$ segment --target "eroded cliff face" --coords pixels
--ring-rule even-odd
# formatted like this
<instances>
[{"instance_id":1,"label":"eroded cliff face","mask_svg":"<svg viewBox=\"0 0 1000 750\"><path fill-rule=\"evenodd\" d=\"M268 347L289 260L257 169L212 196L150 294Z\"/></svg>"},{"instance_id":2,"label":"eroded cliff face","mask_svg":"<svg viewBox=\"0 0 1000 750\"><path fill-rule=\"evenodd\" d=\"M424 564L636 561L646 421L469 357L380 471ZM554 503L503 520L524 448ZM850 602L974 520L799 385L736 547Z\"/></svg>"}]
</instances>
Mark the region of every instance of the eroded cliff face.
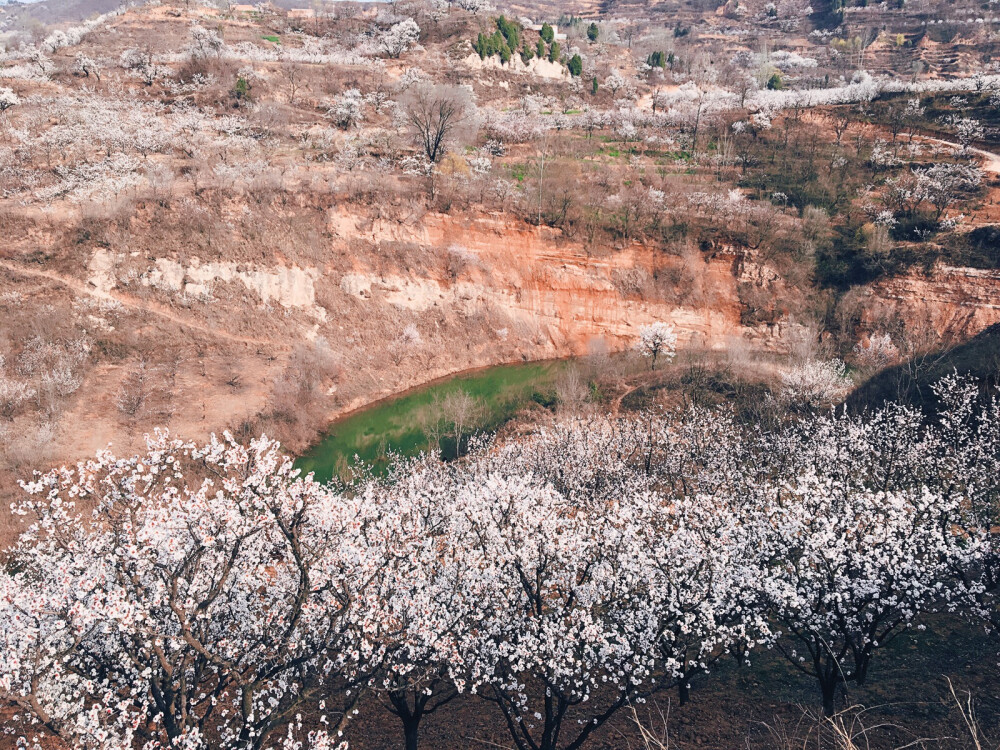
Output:
<instances>
[{"instance_id":1,"label":"eroded cliff face","mask_svg":"<svg viewBox=\"0 0 1000 750\"><path fill-rule=\"evenodd\" d=\"M482 366L630 348L644 324L661 320L675 324L681 348L723 350L737 337L762 350L782 351L792 325L743 325L738 285L752 283L765 294L781 295L779 274L725 249L709 256L695 249L675 255L640 244L594 252L552 230L488 215L461 217L431 213L404 220L372 218L337 206L306 215L312 223L309 237L288 236L264 250L248 249L244 238L195 250L166 236L124 251L100 247L76 251L42 270L22 256L8 262L20 289L33 286L34 303L87 309L83 324L99 350L119 353L100 359L57 427L55 456L82 456L110 442L135 448L144 431L159 425L196 438L280 407L309 411L313 427L370 402L443 376ZM124 418L118 405L120 391L141 358L154 382L142 422ZM285 438L293 451L315 436L314 432L289 428Z\"/></svg>"},{"instance_id":2,"label":"eroded cliff face","mask_svg":"<svg viewBox=\"0 0 1000 750\"><path fill-rule=\"evenodd\" d=\"M337 281L341 290L375 311L385 305L418 314L446 310L466 319L487 310L506 317L510 326L536 331L528 346L542 346L554 356L582 355L595 340L602 340L612 349L626 348L636 339L640 327L656 320L675 324L681 346L722 350L733 336L752 338L763 348L781 348L781 331L743 327L731 253L721 253L705 260L699 253L680 257L638 244L602 254L589 253L579 244L562 240L557 230L510 224L499 217L479 217L462 221L432 213L411 226L376 222L366 232L347 214L331 215L331 230L345 241L367 235L373 240L409 243L431 249L448 260L445 274L428 267L407 274L401 270L380 270L358 258L350 271L327 273L327 281Z\"/></svg>"},{"instance_id":3,"label":"eroded cliff face","mask_svg":"<svg viewBox=\"0 0 1000 750\"><path fill-rule=\"evenodd\" d=\"M863 292L862 317L871 327L876 327L882 319L893 315L912 331L924 331L929 337L958 342L971 338L993 324L1000 322L1000 271L938 265L928 272L913 272L877 282Z\"/></svg>"},{"instance_id":4,"label":"eroded cliff face","mask_svg":"<svg viewBox=\"0 0 1000 750\"><path fill-rule=\"evenodd\" d=\"M596 252L550 228L538 228L497 215L456 216L431 213L387 219L344 207L305 205L292 219L284 208L273 226L243 225L235 210L213 241L191 248L188 233L141 235L156 222L132 229L133 240L119 248L74 246L46 265L33 262L33 247L59 245L52 237L40 236L9 253L0 285L19 297L11 312L28 316L34 308L59 311L92 341L96 362L63 413L55 419L50 459L60 461L87 455L110 442L123 449L137 448L143 433L157 425L196 438L265 414L293 452L305 446L328 421L373 401L455 372L497 364L622 350L632 346L642 325L661 320L676 325L680 349L723 350L739 339L760 351L783 352L801 333L785 303L796 294L777 270L729 247L708 254L692 248L673 254L638 243ZM896 314L908 321L928 320L936 330L967 338L1000 319L1000 275L945 267L928 276L913 274L862 289L865 313L874 327L879 315ZM140 363L148 369L149 391L141 418L125 416L119 406L121 390ZM280 413L309 414L308 425L273 419ZM774 315L748 315L748 301L772 306Z\"/></svg>"}]
</instances>

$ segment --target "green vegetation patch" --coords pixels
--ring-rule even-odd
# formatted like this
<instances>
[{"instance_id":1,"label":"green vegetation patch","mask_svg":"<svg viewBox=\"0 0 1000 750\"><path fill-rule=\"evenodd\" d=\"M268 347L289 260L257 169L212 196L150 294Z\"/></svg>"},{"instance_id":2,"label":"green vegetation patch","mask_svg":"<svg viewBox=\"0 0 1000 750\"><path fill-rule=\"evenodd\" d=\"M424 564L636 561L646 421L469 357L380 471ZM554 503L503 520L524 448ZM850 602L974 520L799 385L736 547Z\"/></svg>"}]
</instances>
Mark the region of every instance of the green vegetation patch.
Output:
<instances>
[{"instance_id":1,"label":"green vegetation patch","mask_svg":"<svg viewBox=\"0 0 1000 750\"><path fill-rule=\"evenodd\" d=\"M547 406L554 403L554 383L562 367L562 363L531 363L497 367L443 381L375 405L334 423L326 437L299 459L298 464L301 469L313 472L321 482L346 475L355 457L381 471L387 467L389 454L415 455L432 447L427 427L437 422L441 415L441 405L448 396L464 392L477 401L479 415L467 425L466 433L495 431L521 410L532 403ZM446 457L454 457L456 451L455 438L447 437L441 441L441 450Z\"/></svg>"}]
</instances>

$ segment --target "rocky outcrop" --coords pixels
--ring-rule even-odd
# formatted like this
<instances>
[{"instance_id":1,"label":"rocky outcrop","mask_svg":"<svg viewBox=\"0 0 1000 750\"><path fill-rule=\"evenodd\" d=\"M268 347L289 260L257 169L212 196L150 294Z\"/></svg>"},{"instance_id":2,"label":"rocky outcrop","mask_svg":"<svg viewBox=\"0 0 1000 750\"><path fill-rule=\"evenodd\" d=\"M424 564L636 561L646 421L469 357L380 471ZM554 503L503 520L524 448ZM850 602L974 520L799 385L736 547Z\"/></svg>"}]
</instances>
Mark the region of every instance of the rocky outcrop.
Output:
<instances>
[{"instance_id":1,"label":"rocky outcrop","mask_svg":"<svg viewBox=\"0 0 1000 750\"><path fill-rule=\"evenodd\" d=\"M187 265L170 258L156 258L147 270L139 276L140 283L171 293L180 294L187 298L211 299L213 287L217 282L239 282L249 291L253 292L265 306L274 302L285 308L296 308L308 311L321 320L325 318L326 310L316 305L314 284L319 274L315 268L301 268L295 265L289 266L250 267L232 262L202 262L195 256ZM119 286L116 258L105 249L99 248L92 254L88 267L88 282L99 292L108 293Z\"/></svg>"},{"instance_id":2,"label":"rocky outcrop","mask_svg":"<svg viewBox=\"0 0 1000 750\"><path fill-rule=\"evenodd\" d=\"M927 326L933 334L946 339L959 341L971 338L1000 320L1000 271L938 265L927 273L913 272L874 283L868 293L869 300L865 307L865 315L870 321L889 312L895 314L909 326Z\"/></svg>"},{"instance_id":3,"label":"rocky outcrop","mask_svg":"<svg viewBox=\"0 0 1000 750\"><path fill-rule=\"evenodd\" d=\"M335 213L329 225L343 240L362 235L372 240L415 243L452 256L459 269L449 276L422 271L416 274L376 271L361 264L336 279L340 289L375 311L383 304L414 313L448 309L466 316L489 309L543 332L553 355L581 354L595 337L606 340L612 349L630 346L642 325L655 321L672 322L678 331L681 346L722 350L732 337L753 338L762 348L782 349L781 332L770 328L752 328L742 325L732 256L722 253L708 259L676 256L639 244L601 255L590 253L581 245L563 240L556 229L514 225L499 218L486 216L463 221L435 213L414 225L386 224L362 232L347 216ZM621 283L631 276L646 284L647 290ZM670 278L657 289L652 280Z\"/></svg>"}]
</instances>

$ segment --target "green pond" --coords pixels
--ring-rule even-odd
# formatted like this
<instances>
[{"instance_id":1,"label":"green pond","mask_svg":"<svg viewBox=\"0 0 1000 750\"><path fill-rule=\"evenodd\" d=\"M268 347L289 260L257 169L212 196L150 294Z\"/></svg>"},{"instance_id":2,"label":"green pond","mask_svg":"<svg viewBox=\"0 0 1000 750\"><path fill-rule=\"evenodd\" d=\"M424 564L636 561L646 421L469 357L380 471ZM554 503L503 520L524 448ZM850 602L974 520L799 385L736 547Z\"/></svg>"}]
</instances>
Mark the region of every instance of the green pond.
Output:
<instances>
[{"instance_id":1,"label":"green pond","mask_svg":"<svg viewBox=\"0 0 1000 750\"><path fill-rule=\"evenodd\" d=\"M306 472L313 472L317 480L325 482L337 476L346 478L356 458L378 470L386 468L388 454L414 455L431 447L436 435L438 447L447 458L456 455L458 441L473 433L494 431L531 403L546 405L554 404L556 380L564 362L541 362L493 367L442 380L374 404L334 422L323 439L298 459L298 466ZM459 430L455 428L455 414L464 412Z\"/></svg>"}]
</instances>

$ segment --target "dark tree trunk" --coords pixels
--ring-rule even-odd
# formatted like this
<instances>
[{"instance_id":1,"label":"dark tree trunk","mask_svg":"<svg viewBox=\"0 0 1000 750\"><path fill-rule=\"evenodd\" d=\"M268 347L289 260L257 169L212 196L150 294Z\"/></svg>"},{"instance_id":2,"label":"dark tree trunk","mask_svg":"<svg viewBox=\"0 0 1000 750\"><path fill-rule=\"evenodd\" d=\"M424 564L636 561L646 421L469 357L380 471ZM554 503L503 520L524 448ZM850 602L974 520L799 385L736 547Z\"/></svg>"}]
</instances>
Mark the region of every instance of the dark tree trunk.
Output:
<instances>
[{"instance_id":1,"label":"dark tree trunk","mask_svg":"<svg viewBox=\"0 0 1000 750\"><path fill-rule=\"evenodd\" d=\"M389 693L390 708L391 712L398 716L403 726L404 734L404 750L418 750L418 740L419 724L423 716L426 697L418 693L415 697L411 708L406 689Z\"/></svg>"},{"instance_id":2,"label":"dark tree trunk","mask_svg":"<svg viewBox=\"0 0 1000 750\"><path fill-rule=\"evenodd\" d=\"M423 717L434 712L439 708L452 700L458 695L458 691L452 688L445 689L443 696L434 690L440 683L435 679L426 690L415 690L411 688L403 687L389 692L387 709L399 718L403 726L404 734L404 750L418 750L419 736L419 726Z\"/></svg>"},{"instance_id":3,"label":"dark tree trunk","mask_svg":"<svg viewBox=\"0 0 1000 750\"><path fill-rule=\"evenodd\" d=\"M820 678L824 715L831 718L836 713L835 702L837 686L840 680L828 678Z\"/></svg>"},{"instance_id":4,"label":"dark tree trunk","mask_svg":"<svg viewBox=\"0 0 1000 750\"><path fill-rule=\"evenodd\" d=\"M679 701L679 705L683 706L687 704L690 698L690 690L688 682L686 678L684 678L678 683Z\"/></svg>"},{"instance_id":5,"label":"dark tree trunk","mask_svg":"<svg viewBox=\"0 0 1000 750\"><path fill-rule=\"evenodd\" d=\"M413 717L402 719L404 728L405 750L418 750L418 733L420 718L419 714Z\"/></svg>"}]
</instances>

